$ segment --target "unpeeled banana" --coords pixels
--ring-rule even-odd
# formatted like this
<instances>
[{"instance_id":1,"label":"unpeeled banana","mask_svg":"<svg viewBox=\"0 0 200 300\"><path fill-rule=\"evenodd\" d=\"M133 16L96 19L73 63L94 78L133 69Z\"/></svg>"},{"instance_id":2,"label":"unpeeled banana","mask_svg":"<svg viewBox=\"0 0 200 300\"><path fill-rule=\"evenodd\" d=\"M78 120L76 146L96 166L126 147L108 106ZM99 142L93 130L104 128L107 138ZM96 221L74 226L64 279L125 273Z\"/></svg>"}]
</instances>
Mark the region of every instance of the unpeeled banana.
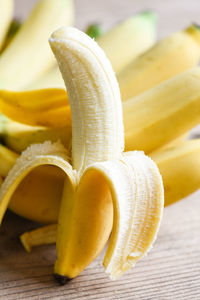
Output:
<instances>
[{"instance_id":1,"label":"unpeeled banana","mask_svg":"<svg viewBox=\"0 0 200 300\"><path fill-rule=\"evenodd\" d=\"M181 143L179 146L167 148L154 154L151 154L151 158L156 162L162 175L164 185L165 195L165 204L169 205L189 195L195 191L200 188L200 139L196 139L192 140L189 140Z\"/></svg>"},{"instance_id":2,"label":"unpeeled banana","mask_svg":"<svg viewBox=\"0 0 200 300\"><path fill-rule=\"evenodd\" d=\"M12 41L0 57L0 88L19 89L34 80L52 66L55 62L49 47L47 40L51 32L61 25L71 25L73 21L73 0L40 0L37 4L29 17L21 27Z\"/></svg>"},{"instance_id":3,"label":"unpeeled banana","mask_svg":"<svg viewBox=\"0 0 200 300\"><path fill-rule=\"evenodd\" d=\"M135 60L128 64L121 72L116 75L120 86L121 95L123 100L126 100L135 96L182 72L197 65L200 59L200 31L199 27L195 25L192 25L185 30L171 35L158 42L157 44Z\"/></svg>"},{"instance_id":4,"label":"unpeeled banana","mask_svg":"<svg viewBox=\"0 0 200 300\"><path fill-rule=\"evenodd\" d=\"M125 133L125 142L127 150L131 150L136 149L145 151L145 153L150 153L173 140L186 133L200 122L200 67L195 67L176 76L137 96L123 103Z\"/></svg>"},{"instance_id":5,"label":"unpeeled banana","mask_svg":"<svg viewBox=\"0 0 200 300\"><path fill-rule=\"evenodd\" d=\"M97 42L99 45L105 52L110 61L115 72L118 73L124 68L133 60L140 55L154 44L156 40L156 28L157 18L156 14L150 11L145 11L135 16L131 17L120 23L112 29L107 32L103 34L98 38L97 37Z\"/></svg>"},{"instance_id":6,"label":"unpeeled banana","mask_svg":"<svg viewBox=\"0 0 200 300\"><path fill-rule=\"evenodd\" d=\"M104 266L111 278L117 278L138 261L150 248L156 236L162 215L163 205L163 188L161 176L155 163L141 152L135 152L123 153L124 143L122 109L119 88L112 68L103 51L88 36L73 28L61 28L51 36L50 43L57 60L68 90L70 104L72 112L72 166L67 160L64 148L59 144L46 143L42 145L33 145L22 154L6 178L0 191L0 215L2 219L11 197L19 184L29 172L38 166L49 164L60 168L67 174L60 209L57 238L57 252L58 256L55 266L55 277L62 284L68 280L75 277L97 256L105 245L112 229L111 237L104 261Z\"/></svg>"},{"instance_id":7,"label":"unpeeled banana","mask_svg":"<svg viewBox=\"0 0 200 300\"><path fill-rule=\"evenodd\" d=\"M107 32L101 35L97 40L98 43L105 52L110 60L113 68L117 72L121 71L125 66L138 56L149 48L155 43L156 37L156 14L150 11L146 11L139 14L135 16L129 18L113 27ZM34 82L25 87L27 90L46 88L65 88L64 82L57 66L48 71Z\"/></svg>"},{"instance_id":8,"label":"unpeeled banana","mask_svg":"<svg viewBox=\"0 0 200 300\"><path fill-rule=\"evenodd\" d=\"M53 127L69 126L71 122L71 114L67 111L70 110L67 94L64 90L60 89L46 89L42 90L36 90L23 92L12 92L4 90L0 90L0 109L1 113L5 115L9 118L15 121L28 125L40 126Z\"/></svg>"}]
</instances>

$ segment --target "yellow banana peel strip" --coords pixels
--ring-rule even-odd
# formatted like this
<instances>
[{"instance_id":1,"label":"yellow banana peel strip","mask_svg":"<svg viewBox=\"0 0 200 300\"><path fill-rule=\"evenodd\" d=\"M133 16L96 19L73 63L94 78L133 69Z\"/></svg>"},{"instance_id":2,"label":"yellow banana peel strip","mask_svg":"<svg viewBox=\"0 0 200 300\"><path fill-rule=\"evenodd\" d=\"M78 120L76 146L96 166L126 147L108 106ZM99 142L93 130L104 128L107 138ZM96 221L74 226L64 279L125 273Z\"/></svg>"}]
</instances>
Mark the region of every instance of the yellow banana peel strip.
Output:
<instances>
[{"instance_id":1,"label":"yellow banana peel strip","mask_svg":"<svg viewBox=\"0 0 200 300\"><path fill-rule=\"evenodd\" d=\"M40 245L50 244L54 244L56 241L57 224L50 224L52 225L45 226L29 232L26 232L20 236L20 240L27 252L31 252L32 247L34 247Z\"/></svg>"}]
</instances>

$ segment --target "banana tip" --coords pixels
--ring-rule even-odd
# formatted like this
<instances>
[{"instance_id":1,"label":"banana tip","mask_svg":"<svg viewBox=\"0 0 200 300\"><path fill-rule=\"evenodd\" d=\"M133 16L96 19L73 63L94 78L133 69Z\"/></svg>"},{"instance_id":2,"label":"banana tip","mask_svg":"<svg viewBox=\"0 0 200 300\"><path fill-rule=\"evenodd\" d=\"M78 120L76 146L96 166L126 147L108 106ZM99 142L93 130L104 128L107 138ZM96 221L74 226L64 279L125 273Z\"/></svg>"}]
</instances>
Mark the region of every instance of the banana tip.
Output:
<instances>
[{"instance_id":1,"label":"banana tip","mask_svg":"<svg viewBox=\"0 0 200 300\"><path fill-rule=\"evenodd\" d=\"M69 277L57 274L54 274L54 277L57 282L62 286L69 282L69 281L73 279L71 278L69 278Z\"/></svg>"}]
</instances>

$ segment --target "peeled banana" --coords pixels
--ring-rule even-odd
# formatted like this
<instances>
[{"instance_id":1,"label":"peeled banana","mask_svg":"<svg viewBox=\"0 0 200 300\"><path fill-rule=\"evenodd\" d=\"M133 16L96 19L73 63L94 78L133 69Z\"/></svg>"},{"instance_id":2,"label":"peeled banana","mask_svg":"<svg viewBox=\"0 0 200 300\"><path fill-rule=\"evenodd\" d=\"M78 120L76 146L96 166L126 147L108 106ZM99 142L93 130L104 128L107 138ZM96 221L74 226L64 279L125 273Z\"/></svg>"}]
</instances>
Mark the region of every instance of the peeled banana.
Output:
<instances>
[{"instance_id":1,"label":"peeled banana","mask_svg":"<svg viewBox=\"0 0 200 300\"><path fill-rule=\"evenodd\" d=\"M40 0L35 7L10 44L2 54L0 57L0 88L19 89L28 84L52 66L55 62L55 61L48 45L48 38L51 32L61 25L71 25L73 21L73 0Z\"/></svg>"},{"instance_id":2,"label":"peeled banana","mask_svg":"<svg viewBox=\"0 0 200 300\"><path fill-rule=\"evenodd\" d=\"M11 197L19 184L31 170L39 166L48 164L56 166L66 172L66 177L59 215L57 239L57 260L55 264L55 278L62 284L68 280L75 277L98 255L105 245L112 229L111 237L104 261L104 267L111 278L117 278L138 261L150 248L156 236L162 215L163 207L163 186L161 176L155 163L141 152L136 152L123 153L124 143L122 109L119 88L112 68L103 51L86 35L74 28L61 28L51 35L50 44L55 55L67 87L72 114L72 165L68 162L65 150L59 143L53 144L47 142L42 145L33 145L20 156L3 183L0 192L0 218L2 219Z\"/></svg>"}]
</instances>

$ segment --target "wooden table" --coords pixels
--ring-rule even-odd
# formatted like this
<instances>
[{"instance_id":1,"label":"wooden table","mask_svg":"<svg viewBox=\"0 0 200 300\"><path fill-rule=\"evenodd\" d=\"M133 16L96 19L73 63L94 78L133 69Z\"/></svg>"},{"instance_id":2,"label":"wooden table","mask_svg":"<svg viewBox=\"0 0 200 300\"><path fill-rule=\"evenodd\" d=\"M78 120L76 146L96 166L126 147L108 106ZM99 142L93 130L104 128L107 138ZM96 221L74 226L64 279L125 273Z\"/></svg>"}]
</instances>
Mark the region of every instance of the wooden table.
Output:
<instances>
[{"instance_id":1,"label":"wooden table","mask_svg":"<svg viewBox=\"0 0 200 300\"><path fill-rule=\"evenodd\" d=\"M200 299L200 191L188 198L165 209L164 216L158 238L151 252L130 271L117 281L110 281L105 274L101 263L103 254L95 261L77 278L64 287L60 287L54 281L52 276L53 270L53 263L56 257L55 246L43 246L34 249L31 254L26 253L19 242L19 235L25 231L36 228L37 224L32 223L10 213L7 213L0 231L0 299L17 299L71 299L142 299L149 300ZM153 9L160 14L159 37L186 26L192 21L199 22L200 2L196 0L186 1L171 0L165 1L156 0L152 1L139 1L128 0L124 1L110 0L76 0L77 14L77 26L84 29L89 22L98 22L103 24L105 28L129 15L141 10L149 8ZM16 0L17 7L16 16L24 16L35 1Z\"/></svg>"}]
</instances>

